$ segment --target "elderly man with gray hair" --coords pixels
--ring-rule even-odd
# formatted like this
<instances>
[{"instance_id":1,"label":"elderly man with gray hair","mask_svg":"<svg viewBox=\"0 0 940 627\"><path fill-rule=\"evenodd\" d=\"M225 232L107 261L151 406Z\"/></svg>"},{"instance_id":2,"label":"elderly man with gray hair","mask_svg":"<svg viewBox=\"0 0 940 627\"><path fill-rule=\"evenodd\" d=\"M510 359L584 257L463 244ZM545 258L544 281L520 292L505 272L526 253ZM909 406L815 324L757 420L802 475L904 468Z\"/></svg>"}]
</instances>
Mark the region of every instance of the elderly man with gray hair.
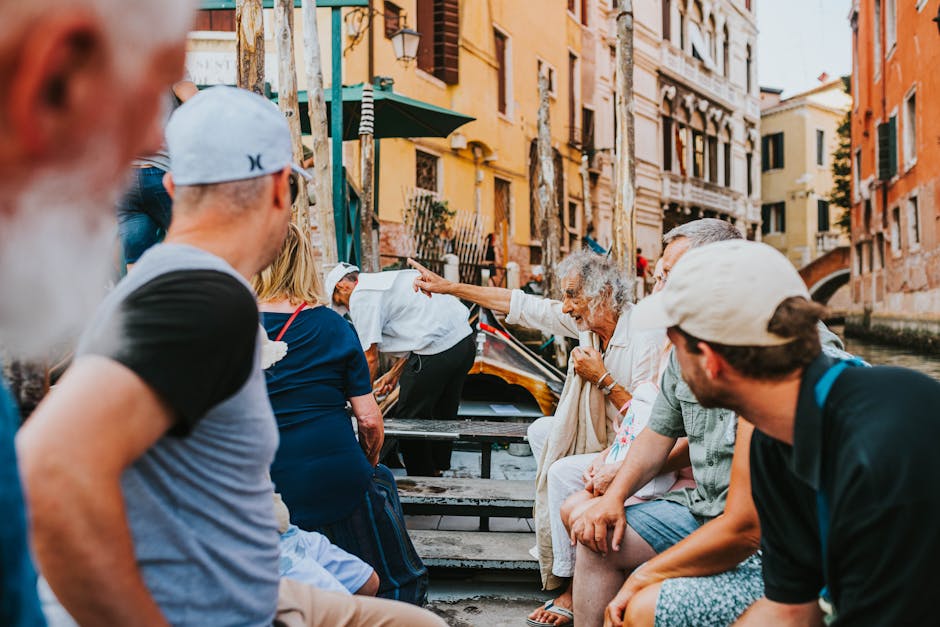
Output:
<instances>
[{"instance_id":1,"label":"elderly man with gray hair","mask_svg":"<svg viewBox=\"0 0 940 627\"><path fill-rule=\"evenodd\" d=\"M576 613L580 625L600 625L604 619L605 604L616 595L628 574L641 564L669 548L724 511L731 477L731 468L736 438L737 417L732 410L702 407L683 378L675 354L671 352L661 381L660 392L654 404L647 428L640 433L602 495L589 506L581 509L568 522L572 539L579 541L574 592ZM730 223L715 219L700 219L675 228L664 235L665 248L657 278L657 289L666 284L672 268L687 251L716 242L742 238L741 233ZM696 486L674 491L655 501L624 508L624 502L662 468L678 438L688 438L688 451Z\"/></svg>"},{"instance_id":2,"label":"elderly man with gray hair","mask_svg":"<svg viewBox=\"0 0 940 627\"><path fill-rule=\"evenodd\" d=\"M588 472L599 452L609 445L637 386L656 377L665 340L662 333L630 334L629 280L611 260L584 250L570 255L554 270L562 285L562 300L556 300L526 294L522 291L449 282L413 261L408 262L421 273L414 288L429 293L450 294L507 315L507 322L541 330L548 334L579 339L579 346L572 351L569 372L555 415L538 419L528 429L528 439L538 463L535 516L540 566L544 585L548 589L565 586L573 571L573 553L557 508L548 507L549 483L568 486L568 493L584 488L583 475ZM554 624L567 616L573 602L567 589L558 599L533 613L529 618L539 624ZM597 467L596 473L612 472L615 468Z\"/></svg>"}]
</instances>

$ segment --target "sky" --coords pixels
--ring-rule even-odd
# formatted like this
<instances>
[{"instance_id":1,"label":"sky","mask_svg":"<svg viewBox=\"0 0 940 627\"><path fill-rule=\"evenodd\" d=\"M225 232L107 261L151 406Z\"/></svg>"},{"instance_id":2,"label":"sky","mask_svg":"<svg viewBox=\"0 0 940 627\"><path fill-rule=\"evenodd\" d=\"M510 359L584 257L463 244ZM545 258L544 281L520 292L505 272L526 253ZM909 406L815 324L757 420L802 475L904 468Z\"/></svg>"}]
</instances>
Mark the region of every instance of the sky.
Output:
<instances>
[{"instance_id":1,"label":"sky","mask_svg":"<svg viewBox=\"0 0 940 627\"><path fill-rule=\"evenodd\" d=\"M759 33L758 50L759 86L784 89L783 97L787 97L818 85L817 77L824 72L834 77L850 74L852 69L851 30L848 20L851 0L757 0L757 12Z\"/></svg>"}]
</instances>

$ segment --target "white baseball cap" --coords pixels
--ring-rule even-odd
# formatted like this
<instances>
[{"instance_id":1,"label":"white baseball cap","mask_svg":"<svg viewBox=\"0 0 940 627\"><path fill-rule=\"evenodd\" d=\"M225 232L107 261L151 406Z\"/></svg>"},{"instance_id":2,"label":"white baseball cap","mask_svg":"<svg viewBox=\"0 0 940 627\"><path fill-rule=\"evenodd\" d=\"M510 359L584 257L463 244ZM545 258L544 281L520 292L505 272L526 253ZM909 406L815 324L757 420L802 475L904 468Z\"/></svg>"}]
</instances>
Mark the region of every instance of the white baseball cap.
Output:
<instances>
[{"instance_id":1,"label":"white baseball cap","mask_svg":"<svg viewBox=\"0 0 940 627\"><path fill-rule=\"evenodd\" d=\"M633 308L631 326L637 330L677 326L687 333L704 341L731 346L752 346L763 347L784 345L793 339L777 335L768 331L768 325L780 303L791 297L810 298L807 288L794 267L779 251L765 244L743 240L732 240L710 244L694 249L683 255L670 272L666 286L659 292L644 299Z\"/></svg>"},{"instance_id":2,"label":"white baseball cap","mask_svg":"<svg viewBox=\"0 0 940 627\"><path fill-rule=\"evenodd\" d=\"M273 103L250 91L226 86L217 86L202 91L190 99L176 110L167 124L166 137L173 180L176 185L212 184L254 178L275 173L289 166L305 179L311 178L301 167L293 162L292 142L288 122Z\"/></svg>"},{"instance_id":3,"label":"white baseball cap","mask_svg":"<svg viewBox=\"0 0 940 627\"><path fill-rule=\"evenodd\" d=\"M333 266L327 274L324 281L325 294L331 306L336 309L332 299L336 284L342 280L346 276L351 273L360 271L359 267L345 262L341 262Z\"/></svg>"}]
</instances>

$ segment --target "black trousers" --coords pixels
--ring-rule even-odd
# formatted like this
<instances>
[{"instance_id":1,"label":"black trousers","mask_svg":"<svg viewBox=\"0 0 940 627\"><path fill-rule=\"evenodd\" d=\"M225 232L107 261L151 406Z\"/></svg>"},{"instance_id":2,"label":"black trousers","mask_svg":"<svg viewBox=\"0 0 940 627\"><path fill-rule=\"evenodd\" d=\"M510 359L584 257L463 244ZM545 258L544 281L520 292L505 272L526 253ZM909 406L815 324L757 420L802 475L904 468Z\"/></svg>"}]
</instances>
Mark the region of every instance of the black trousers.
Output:
<instances>
[{"instance_id":1,"label":"black trousers","mask_svg":"<svg viewBox=\"0 0 940 627\"><path fill-rule=\"evenodd\" d=\"M475 358L475 345L473 332L453 347L435 355L411 355L400 377L400 394L396 414L400 419L425 419L452 420L456 418L463 385ZM409 440L400 440L399 445L408 474L415 476L434 476L450 468L452 446L451 442L433 442Z\"/></svg>"}]
</instances>

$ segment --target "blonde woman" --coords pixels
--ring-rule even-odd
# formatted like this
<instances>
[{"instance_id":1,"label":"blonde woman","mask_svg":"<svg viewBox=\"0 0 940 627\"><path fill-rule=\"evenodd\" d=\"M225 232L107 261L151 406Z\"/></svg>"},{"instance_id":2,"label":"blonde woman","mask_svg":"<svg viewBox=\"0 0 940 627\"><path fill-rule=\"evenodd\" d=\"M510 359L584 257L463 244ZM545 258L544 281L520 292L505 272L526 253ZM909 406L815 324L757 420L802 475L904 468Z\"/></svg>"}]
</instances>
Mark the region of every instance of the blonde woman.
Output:
<instances>
[{"instance_id":1,"label":"blonde woman","mask_svg":"<svg viewBox=\"0 0 940 627\"><path fill-rule=\"evenodd\" d=\"M301 529L320 532L336 545L371 565L381 578L378 596L421 604L426 597L427 572L410 541L401 514L394 478L389 470L377 462L383 439L383 419L372 394L368 366L355 331L345 319L323 304L321 275L308 239L297 226L291 225L281 254L254 282L262 314L262 323L270 339L287 343L286 355L266 370L268 391L280 433L280 445L271 469L272 479L291 512L291 521ZM359 443L356 439L346 408L347 400L358 425Z\"/></svg>"}]
</instances>

